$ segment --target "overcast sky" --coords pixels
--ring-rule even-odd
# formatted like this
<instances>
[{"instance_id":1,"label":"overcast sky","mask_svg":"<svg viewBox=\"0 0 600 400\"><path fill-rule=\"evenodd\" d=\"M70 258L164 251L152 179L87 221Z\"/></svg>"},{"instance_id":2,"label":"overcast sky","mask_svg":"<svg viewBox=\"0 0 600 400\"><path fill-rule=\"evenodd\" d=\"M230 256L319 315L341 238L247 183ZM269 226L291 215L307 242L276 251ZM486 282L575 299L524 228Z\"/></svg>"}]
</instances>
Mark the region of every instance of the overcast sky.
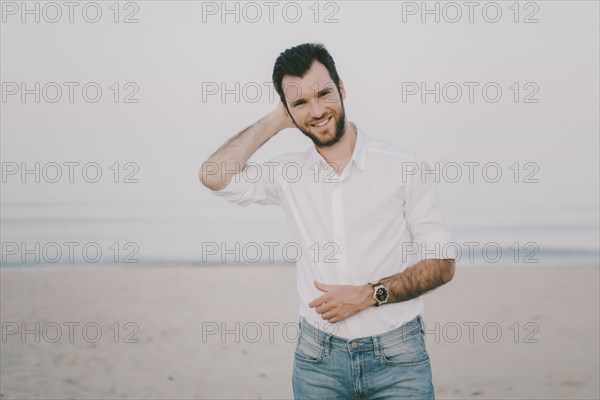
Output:
<instances>
[{"instance_id":1,"label":"overcast sky","mask_svg":"<svg viewBox=\"0 0 600 400\"><path fill-rule=\"evenodd\" d=\"M82 3L72 10L73 23L69 22L69 9L38 6L40 22L35 22L36 13L23 13L20 2L2 2L1 53L2 106L1 117L1 152L4 176L2 201L133 203L197 204L200 213L229 213L232 206L213 196L197 180L199 165L227 139L274 108L277 100L270 82L273 64L281 50L310 40L324 43L333 56L347 90L346 109L348 118L372 136L411 148L431 163L455 162L462 166L463 178L457 183L441 182L438 189L448 214L455 216L474 211L497 216L540 212L550 218L562 219L568 209L587 218L597 215L599 187L599 2L538 1L534 2L479 2L470 9L462 3L427 2L430 13L423 13L422 2L363 1L321 2L226 3L229 11L222 9L222 2L194 2L139 1L119 4L118 16L112 2ZM280 153L305 149L313 144L297 130L286 130L272 139L251 158L260 161ZM37 161L53 176L51 161L62 165L63 178L57 183L35 183L29 174L24 184L14 166L33 168ZM103 173L98 183L87 183L81 176L81 165L97 162ZM503 175L498 183L487 182L482 175L482 165L496 162ZM473 183L468 182L466 162L478 162ZM68 183L66 161L74 163L75 183ZM430 89L423 102L421 89ZM23 88L31 90L22 102ZM102 95L93 103L98 86ZM69 102L69 88L73 88L73 102ZM527 177L539 183L525 183ZM229 90L223 99L222 87ZM123 183L126 178L139 183Z\"/></svg>"}]
</instances>

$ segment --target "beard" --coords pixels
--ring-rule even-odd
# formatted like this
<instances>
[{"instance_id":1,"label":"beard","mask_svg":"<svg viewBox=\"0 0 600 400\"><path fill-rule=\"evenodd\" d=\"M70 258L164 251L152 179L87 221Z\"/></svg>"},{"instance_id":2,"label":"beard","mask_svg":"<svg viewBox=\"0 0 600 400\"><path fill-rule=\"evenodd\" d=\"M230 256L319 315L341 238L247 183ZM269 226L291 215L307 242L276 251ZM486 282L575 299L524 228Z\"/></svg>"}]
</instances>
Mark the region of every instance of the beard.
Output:
<instances>
[{"instance_id":1,"label":"beard","mask_svg":"<svg viewBox=\"0 0 600 400\"><path fill-rule=\"evenodd\" d=\"M341 112L338 116L336 113L332 114L332 122L334 123L335 131L335 135L329 139L324 139L323 136L330 128L322 133L314 133L301 127L297 123L296 125L301 132L311 140L317 148L323 148L332 146L338 142L343 136L345 132L345 111L344 106L342 101L341 104Z\"/></svg>"}]
</instances>

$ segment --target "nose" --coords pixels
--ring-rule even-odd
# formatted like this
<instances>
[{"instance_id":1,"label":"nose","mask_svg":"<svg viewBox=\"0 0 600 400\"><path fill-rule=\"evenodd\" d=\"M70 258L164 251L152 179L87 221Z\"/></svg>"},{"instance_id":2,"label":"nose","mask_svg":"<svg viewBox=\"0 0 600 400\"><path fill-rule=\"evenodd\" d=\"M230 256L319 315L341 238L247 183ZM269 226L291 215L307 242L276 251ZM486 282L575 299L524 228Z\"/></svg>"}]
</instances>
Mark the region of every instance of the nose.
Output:
<instances>
[{"instance_id":1,"label":"nose","mask_svg":"<svg viewBox=\"0 0 600 400\"><path fill-rule=\"evenodd\" d=\"M324 101L321 100L315 101L314 100L311 102L310 117L315 120L321 119L324 116L325 112L325 106Z\"/></svg>"}]
</instances>

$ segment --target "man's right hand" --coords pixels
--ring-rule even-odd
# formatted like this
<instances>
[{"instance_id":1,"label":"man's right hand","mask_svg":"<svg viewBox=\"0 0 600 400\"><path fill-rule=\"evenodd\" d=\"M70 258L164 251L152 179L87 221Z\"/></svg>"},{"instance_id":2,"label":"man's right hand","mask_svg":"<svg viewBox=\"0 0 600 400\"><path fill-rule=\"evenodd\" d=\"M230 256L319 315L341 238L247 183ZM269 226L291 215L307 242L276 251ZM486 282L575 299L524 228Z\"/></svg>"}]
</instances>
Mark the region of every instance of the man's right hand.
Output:
<instances>
[{"instance_id":1,"label":"man's right hand","mask_svg":"<svg viewBox=\"0 0 600 400\"><path fill-rule=\"evenodd\" d=\"M269 116L273 118L273 120L278 128L278 130L282 130L288 128L296 128L296 125L290 116L284 104L280 101L276 108L271 112Z\"/></svg>"}]
</instances>

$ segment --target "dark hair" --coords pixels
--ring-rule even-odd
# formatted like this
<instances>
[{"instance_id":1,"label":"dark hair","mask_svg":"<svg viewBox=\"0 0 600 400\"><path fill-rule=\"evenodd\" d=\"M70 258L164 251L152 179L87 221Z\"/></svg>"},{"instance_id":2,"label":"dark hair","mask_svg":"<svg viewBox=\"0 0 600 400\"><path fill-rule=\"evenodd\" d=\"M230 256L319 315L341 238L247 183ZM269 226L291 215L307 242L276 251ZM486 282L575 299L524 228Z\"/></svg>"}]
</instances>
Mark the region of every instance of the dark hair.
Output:
<instances>
[{"instance_id":1,"label":"dark hair","mask_svg":"<svg viewBox=\"0 0 600 400\"><path fill-rule=\"evenodd\" d=\"M287 106L282 86L282 81L284 76L288 75L301 78L306 74L315 60L318 61L326 67L331 78L339 91L339 83L340 79L336 69L334 60L323 44L317 43L306 43L287 49L279 55L275 63L272 77L275 88L283 104Z\"/></svg>"}]
</instances>

